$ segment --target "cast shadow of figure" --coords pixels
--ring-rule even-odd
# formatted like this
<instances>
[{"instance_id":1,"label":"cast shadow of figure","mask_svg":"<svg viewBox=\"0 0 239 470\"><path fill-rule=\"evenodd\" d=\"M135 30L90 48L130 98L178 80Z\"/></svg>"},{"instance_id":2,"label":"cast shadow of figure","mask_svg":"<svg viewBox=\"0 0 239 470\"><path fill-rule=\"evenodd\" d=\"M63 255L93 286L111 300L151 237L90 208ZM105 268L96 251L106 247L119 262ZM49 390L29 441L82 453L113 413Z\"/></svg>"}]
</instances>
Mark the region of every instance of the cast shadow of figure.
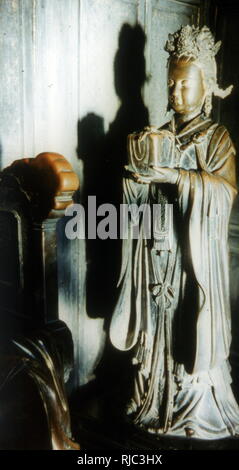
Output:
<instances>
[{"instance_id":1,"label":"cast shadow of figure","mask_svg":"<svg viewBox=\"0 0 239 470\"><path fill-rule=\"evenodd\" d=\"M145 43L145 34L139 25L133 27L125 23L122 28L119 37L119 44L114 63L115 90L121 101L120 107L106 134L104 134L104 123L103 118L91 113L82 119L78 124L78 155L84 162L84 177L83 200L86 208L88 196L92 195L96 196L97 206L104 203L113 204L117 209L122 201L122 179L124 166L127 162L127 135L131 132L141 129L148 124L148 112L143 102L141 92L146 79L144 51ZM86 252L87 256L87 312L90 317L101 317L106 319L110 317L116 297L115 289L119 272L120 258L120 240L87 240Z\"/></svg>"},{"instance_id":2,"label":"cast shadow of figure","mask_svg":"<svg viewBox=\"0 0 239 470\"><path fill-rule=\"evenodd\" d=\"M2 170L2 145L0 140L0 170Z\"/></svg>"},{"instance_id":3,"label":"cast shadow of figure","mask_svg":"<svg viewBox=\"0 0 239 470\"><path fill-rule=\"evenodd\" d=\"M87 209L87 196L94 195L97 199L97 207L104 203L113 204L118 209L122 199L122 182L124 166L127 162L127 137L129 133L140 130L148 124L148 111L144 104L142 97L142 88L146 80L144 49L146 40L145 34L139 25L133 26L125 23L120 30L118 48L114 61L114 77L115 91L120 99L121 103L114 120L110 125L108 132L104 134L104 118L91 113L84 117L78 124L78 157L83 160L84 172L83 190L81 194L82 201ZM87 275L86 284L87 314L92 318L104 318L104 327L107 332L117 297L116 289L119 273L121 258L121 240L115 239L98 240L86 240ZM107 389L107 382L111 384L116 383L124 368L126 356L116 351L107 339L103 356L96 371L97 383L100 389Z\"/></svg>"}]
</instances>

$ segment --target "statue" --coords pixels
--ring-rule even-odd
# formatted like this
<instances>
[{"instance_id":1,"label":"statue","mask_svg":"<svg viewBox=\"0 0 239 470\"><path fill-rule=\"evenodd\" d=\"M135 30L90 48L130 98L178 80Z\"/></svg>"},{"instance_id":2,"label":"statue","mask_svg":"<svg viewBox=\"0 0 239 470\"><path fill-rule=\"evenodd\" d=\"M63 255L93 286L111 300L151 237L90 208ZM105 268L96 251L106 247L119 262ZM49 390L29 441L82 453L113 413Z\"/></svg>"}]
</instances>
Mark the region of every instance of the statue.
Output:
<instances>
[{"instance_id":1,"label":"statue","mask_svg":"<svg viewBox=\"0 0 239 470\"><path fill-rule=\"evenodd\" d=\"M170 54L168 66L168 85L169 103L174 112L172 120L160 129L150 127L128 137L129 167L123 182L125 204L149 205L158 204L161 208L160 220L153 218L151 239L145 236L142 213L139 225L139 235L136 240L130 236L123 241L122 264L119 286L119 298L111 321L110 336L112 344L120 350L132 350L134 369L134 390L126 411L136 425L149 433L191 437L202 439L217 439L239 434L239 409L232 392L230 370L228 359L231 339L230 322L228 256L227 237L230 210L237 191L235 175L235 148L225 127L212 121L210 114L212 106L212 93L223 98L231 92L232 86L223 91L218 86L215 56L220 46L214 39L208 27L185 26L170 36L165 48ZM131 219L128 228L130 235L133 223Z\"/></svg>"}]
</instances>

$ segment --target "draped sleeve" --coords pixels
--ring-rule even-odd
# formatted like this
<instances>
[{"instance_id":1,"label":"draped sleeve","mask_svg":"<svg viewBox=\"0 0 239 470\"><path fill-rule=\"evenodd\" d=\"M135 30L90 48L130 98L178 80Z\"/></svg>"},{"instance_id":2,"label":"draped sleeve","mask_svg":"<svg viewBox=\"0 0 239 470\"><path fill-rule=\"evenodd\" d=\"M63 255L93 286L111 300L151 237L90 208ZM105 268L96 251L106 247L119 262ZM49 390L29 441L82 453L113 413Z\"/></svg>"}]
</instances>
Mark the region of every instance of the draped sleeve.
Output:
<instances>
[{"instance_id":1,"label":"draped sleeve","mask_svg":"<svg viewBox=\"0 0 239 470\"><path fill-rule=\"evenodd\" d=\"M188 233L190 257L198 288L198 311L196 327L196 349L193 373L208 370L218 365L228 357L231 339L230 324L229 283L228 250L227 240L228 236L228 224L233 201L236 194L235 165L235 150L227 130L222 126L217 126L209 142L199 142L195 144L201 167L198 171L180 169L178 183L179 199L181 210L184 216L187 212Z\"/></svg>"},{"instance_id":2,"label":"draped sleeve","mask_svg":"<svg viewBox=\"0 0 239 470\"><path fill-rule=\"evenodd\" d=\"M150 302L148 284L149 286L149 256L148 249L145 248L146 236L143 223L145 212L149 207L149 185L145 185L139 184L130 179L125 178L123 181L123 206L127 211L127 207L136 207L136 213L134 218L131 213L128 218L126 212L121 219L121 223L123 227L122 257L120 278L118 284L120 292L118 300L113 315L110 328L110 338L113 345L120 350L129 350L135 345L138 339L140 329L150 330ZM138 237L134 238L132 232L135 222L139 229ZM137 215L137 211L139 207L144 210Z\"/></svg>"}]
</instances>

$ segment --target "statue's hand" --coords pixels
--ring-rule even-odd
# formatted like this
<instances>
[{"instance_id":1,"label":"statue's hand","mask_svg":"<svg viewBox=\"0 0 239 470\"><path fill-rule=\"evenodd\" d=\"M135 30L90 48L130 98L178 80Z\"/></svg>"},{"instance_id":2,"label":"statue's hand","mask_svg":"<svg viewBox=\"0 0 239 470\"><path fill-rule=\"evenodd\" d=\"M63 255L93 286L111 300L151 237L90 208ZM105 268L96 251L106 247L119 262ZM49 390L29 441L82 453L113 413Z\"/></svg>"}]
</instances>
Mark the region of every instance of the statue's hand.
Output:
<instances>
[{"instance_id":1,"label":"statue's hand","mask_svg":"<svg viewBox=\"0 0 239 470\"><path fill-rule=\"evenodd\" d=\"M138 173L132 172L130 172L130 177L135 181L138 183L142 184L159 183L165 183L176 184L179 175L179 171L177 169L169 168L163 168L154 166L150 166L150 170L148 175L142 175Z\"/></svg>"},{"instance_id":2,"label":"statue's hand","mask_svg":"<svg viewBox=\"0 0 239 470\"><path fill-rule=\"evenodd\" d=\"M154 165L150 166L154 174L152 182L165 183L176 184L177 180L179 176L179 171L178 169L153 166Z\"/></svg>"}]
</instances>

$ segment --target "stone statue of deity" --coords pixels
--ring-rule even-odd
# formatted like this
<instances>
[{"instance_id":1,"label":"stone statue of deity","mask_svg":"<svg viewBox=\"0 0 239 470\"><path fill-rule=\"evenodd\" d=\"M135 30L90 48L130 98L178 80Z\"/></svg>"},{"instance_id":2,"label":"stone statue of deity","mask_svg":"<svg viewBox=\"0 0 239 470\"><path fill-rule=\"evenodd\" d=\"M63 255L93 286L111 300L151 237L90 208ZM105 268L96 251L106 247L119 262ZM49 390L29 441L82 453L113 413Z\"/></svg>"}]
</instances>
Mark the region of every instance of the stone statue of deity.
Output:
<instances>
[{"instance_id":1,"label":"stone statue of deity","mask_svg":"<svg viewBox=\"0 0 239 470\"><path fill-rule=\"evenodd\" d=\"M170 35L165 49L169 53L168 72L168 87L169 105L175 111L171 121L160 129L149 127L128 136L128 151L129 159L128 172L123 182L125 204L143 207L160 207L159 217L152 217L150 237L145 232L144 211L140 211L137 237L132 237L133 217L129 218L128 231L123 243L121 274L119 284L119 296L110 327L110 338L115 347L123 351L132 350L134 369L134 390L126 411L135 424L150 433L209 439L222 438L239 433L239 409L231 389L230 366L228 360L231 337L229 291L228 246L228 226L231 209L236 194L235 149L226 128L211 119L212 93L223 98L229 94L232 87L223 91L218 87L215 56L220 46L214 39L208 27L185 26L175 33Z\"/></svg>"}]
</instances>

